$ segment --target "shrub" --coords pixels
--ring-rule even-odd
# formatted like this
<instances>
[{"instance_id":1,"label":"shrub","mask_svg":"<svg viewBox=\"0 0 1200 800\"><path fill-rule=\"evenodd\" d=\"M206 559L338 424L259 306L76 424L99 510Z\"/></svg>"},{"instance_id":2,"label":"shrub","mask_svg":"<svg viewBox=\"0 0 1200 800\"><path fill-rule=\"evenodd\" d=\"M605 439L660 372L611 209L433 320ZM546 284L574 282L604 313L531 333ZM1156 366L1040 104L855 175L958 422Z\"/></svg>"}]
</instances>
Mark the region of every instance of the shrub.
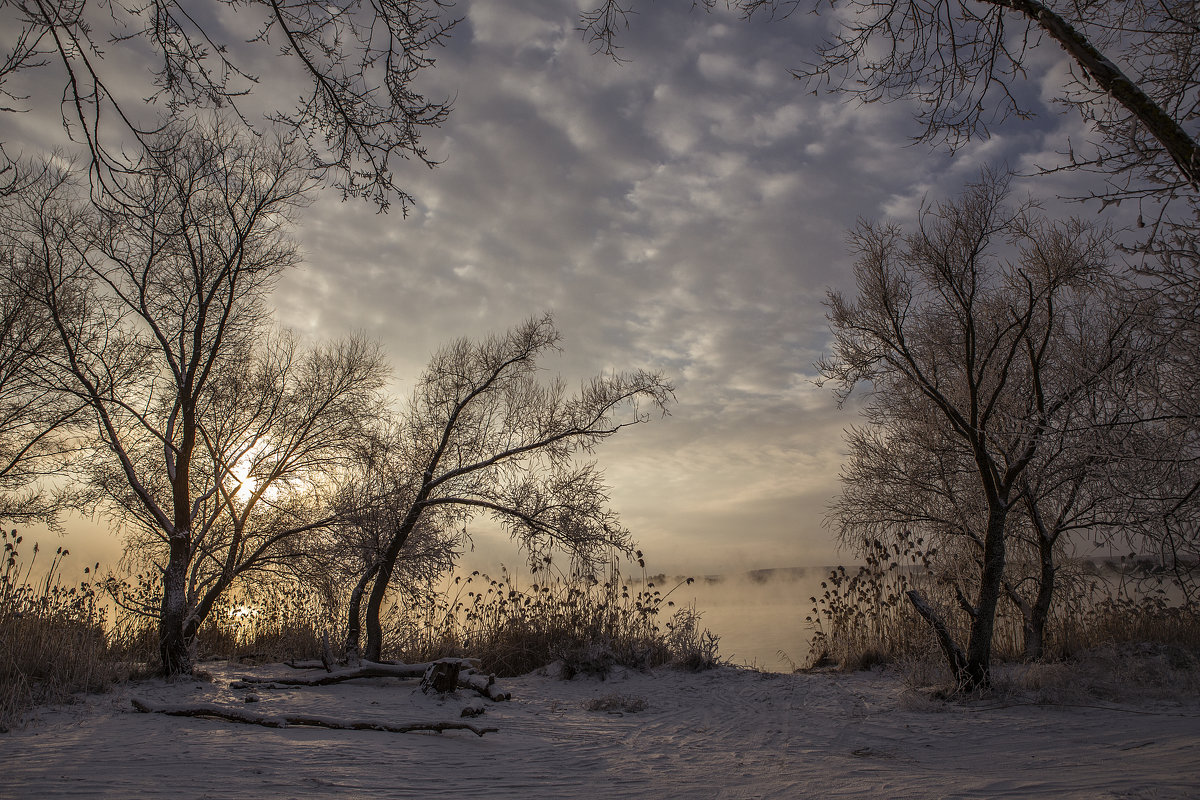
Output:
<instances>
[{"instance_id":1,"label":"shrub","mask_svg":"<svg viewBox=\"0 0 1200 800\"><path fill-rule=\"evenodd\" d=\"M594 698L584 701L583 708L588 711L614 714L637 713L646 710L649 706L648 702L640 696L619 694L610 694L598 698Z\"/></svg>"}]
</instances>

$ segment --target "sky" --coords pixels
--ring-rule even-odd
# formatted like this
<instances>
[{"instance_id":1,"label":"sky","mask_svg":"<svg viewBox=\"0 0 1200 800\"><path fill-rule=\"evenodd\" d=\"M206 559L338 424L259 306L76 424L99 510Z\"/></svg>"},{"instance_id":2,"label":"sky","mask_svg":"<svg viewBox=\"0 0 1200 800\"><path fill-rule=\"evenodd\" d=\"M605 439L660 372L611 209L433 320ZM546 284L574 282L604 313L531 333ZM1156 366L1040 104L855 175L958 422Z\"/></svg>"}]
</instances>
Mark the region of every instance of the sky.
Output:
<instances>
[{"instance_id":1,"label":"sky","mask_svg":"<svg viewBox=\"0 0 1200 800\"><path fill-rule=\"evenodd\" d=\"M859 218L912 223L922 202L950 199L987 164L1025 171L1055 163L1068 138L1082 136L1078 120L1050 103L1066 69L1057 50L1036 48L1027 91L1040 112L1033 122L1006 124L952 155L910 140L918 131L907 103L861 105L808 87L788 74L805 63L832 20L805 14L782 20L741 20L726 11L703 12L684 0L643 3L620 39L622 64L593 53L577 29L580 0L460 0L453 11L464 18L419 84L428 97L454 99L450 119L423 140L440 167L399 164L396 180L418 200L406 218L325 192L302 215L297 234L305 254L303 265L284 276L273 297L279 323L318 339L362 331L382 342L391 359L397 396L407 395L431 353L450 340L504 331L530 317L551 312L563 337L563 351L541 365L572 384L604 370L659 369L674 381L677 398L669 417L623 431L597 450L617 512L639 541L652 571L709 573L848 561L823 521L838 488L844 428L857 420L854 402L839 410L828 387L816 387L814 362L828 352L830 339L823 303L828 290L853 291L853 260L845 236ZM514 561L515 550L502 536L481 527L470 562ZM0 114L0 138L10 143L46 135L34 118ZM1017 190L1052 198L1064 188L1055 178L1019 182ZM133 54L114 53L122 69L137 63Z\"/></svg>"}]
</instances>

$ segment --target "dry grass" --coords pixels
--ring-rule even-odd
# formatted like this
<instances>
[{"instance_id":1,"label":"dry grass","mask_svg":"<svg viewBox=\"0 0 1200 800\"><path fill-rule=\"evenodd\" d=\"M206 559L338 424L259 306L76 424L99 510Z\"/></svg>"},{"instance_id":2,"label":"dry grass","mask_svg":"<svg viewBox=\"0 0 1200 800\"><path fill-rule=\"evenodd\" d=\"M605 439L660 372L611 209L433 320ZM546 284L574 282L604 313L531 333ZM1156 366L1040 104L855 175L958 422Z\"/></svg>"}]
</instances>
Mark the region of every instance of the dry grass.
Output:
<instances>
[{"instance_id":1,"label":"dry grass","mask_svg":"<svg viewBox=\"0 0 1200 800\"><path fill-rule=\"evenodd\" d=\"M14 532L0 531L4 560L0 575L0 731L22 725L32 708L47 703L68 702L76 692L101 691L118 681L155 673L159 656L156 609L160 588L156 578L139 575L125 580L97 578L98 565L84 569L84 579L74 586L62 584L62 563L69 550L59 547L44 574L36 568L40 547L31 546L32 559L22 559L23 539ZM315 595L292 584L276 582L235 594L212 613L197 635L197 651L199 658L226 658L261 662L321 656L329 614ZM117 613L110 619L109 610L114 601Z\"/></svg>"},{"instance_id":2,"label":"dry grass","mask_svg":"<svg viewBox=\"0 0 1200 800\"><path fill-rule=\"evenodd\" d=\"M718 665L717 637L700 627L700 615L693 606L679 608L643 574L639 589L623 579L615 564L604 581L580 573L546 579L523 588L513 585L505 572L499 581L479 573L455 579L449 592L427 591L393 612L387 622L393 633L386 645L390 657L415 663L448 655L480 658L486 670L515 676L558 661L563 676L584 673L603 675L616 665L640 668L669 664L698 670ZM115 681L155 672L158 657L157 604L161 588L155 576L97 579L91 568L85 571L92 579L67 588L57 578L66 549L58 549L46 578L32 583L33 563L22 564L17 548L21 538L4 533L6 567L0 574L0 729L20 724L29 710L38 704L67 701L74 692L101 690ZM239 586L210 615L196 637L196 656L261 663L318 657L329 648L336 651L343 635L337 610L329 608L318 595L286 579ZM116 605L114 620L107 619L106 601Z\"/></svg>"},{"instance_id":3,"label":"dry grass","mask_svg":"<svg viewBox=\"0 0 1200 800\"><path fill-rule=\"evenodd\" d=\"M317 658L323 653L326 632L334 629L333 616L319 595L288 579L268 579L258 583L235 586L211 611L197 633L194 656L200 660L223 659L260 663ZM154 665L158 658L158 606L162 586L156 576L140 574L123 580L109 577L102 586L120 609L116 624L109 632L111 646L126 660Z\"/></svg>"},{"instance_id":4,"label":"dry grass","mask_svg":"<svg viewBox=\"0 0 1200 800\"><path fill-rule=\"evenodd\" d=\"M667 663L698 670L718 664L717 637L699 627L700 616L693 607L677 608L668 598L674 589L664 592L643 576L640 590L623 579L615 562L604 580L580 571L561 577L542 569L543 580L522 588L503 570L498 580L479 572L453 578L450 593L430 592L394 612L388 624L393 633L387 644L390 655L403 661L416 662L451 656L468 656L481 659L484 669L503 676L523 674L558 661L566 678L576 674L604 675L616 665L642 669Z\"/></svg>"},{"instance_id":5,"label":"dry grass","mask_svg":"<svg viewBox=\"0 0 1200 800\"><path fill-rule=\"evenodd\" d=\"M866 553L865 562L854 572L840 566L831 571L821 585L823 595L811 597L812 610L805 620L815 628L810 644L810 667L838 666L848 670L865 669L875 665L916 659L926 655L931 640L924 623L904 595L910 589L919 587L928 594L928 588L922 578L930 566L929 555L920 550L921 540L909 539L903 547L895 546L892 552L881 542L872 542Z\"/></svg>"},{"instance_id":6,"label":"dry grass","mask_svg":"<svg viewBox=\"0 0 1200 800\"><path fill-rule=\"evenodd\" d=\"M1056 652L1065 657L1111 645L1154 643L1172 644L1200 655L1200 616L1195 608L1171 604L1157 586L1142 594L1123 591L1121 596L1100 598L1081 606L1074 614L1059 619L1054 631L1053 642Z\"/></svg>"}]
</instances>

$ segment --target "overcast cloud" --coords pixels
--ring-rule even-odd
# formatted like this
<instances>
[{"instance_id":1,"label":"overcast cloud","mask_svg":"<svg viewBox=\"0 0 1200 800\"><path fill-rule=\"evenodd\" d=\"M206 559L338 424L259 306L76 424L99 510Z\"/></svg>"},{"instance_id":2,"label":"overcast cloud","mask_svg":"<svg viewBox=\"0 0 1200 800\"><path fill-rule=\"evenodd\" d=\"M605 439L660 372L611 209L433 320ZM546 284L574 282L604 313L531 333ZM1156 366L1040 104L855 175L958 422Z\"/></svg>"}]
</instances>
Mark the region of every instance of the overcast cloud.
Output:
<instances>
[{"instance_id":1,"label":"overcast cloud","mask_svg":"<svg viewBox=\"0 0 1200 800\"><path fill-rule=\"evenodd\" d=\"M827 20L805 14L786 21L745 23L724 12L704 13L679 0L646 3L621 41L623 65L591 53L577 29L577 0L460 0L455 10L466 17L422 85L427 95L455 98L449 123L425 137L430 152L445 162L435 170L404 164L397 178L419 201L407 219L327 194L305 213L299 234L307 254L305 266L284 278L275 297L280 322L321 338L361 329L383 342L395 365L396 392L406 394L433 349L458 336L479 337L551 310L565 338L563 353L544 364L573 382L602 370L645 367L673 377L679 398L670 418L624 432L597 451L612 488L612 502L641 543L654 571L704 571L829 563L837 556L830 532L821 526L826 506L836 493L844 426L856 422L854 409L836 410L830 391L813 386L813 363L828 347L823 305L826 290L853 288L845 234L859 216L911 222L922 200L951 197L987 163L1023 168L1050 163L1077 121L1048 106L1037 122L1012 125L953 156L909 143L916 126L905 104L856 106L835 95L814 96L786 70L803 65ZM514 559L512 547L480 535L480 558ZM1044 181L1027 187L1052 196L1057 187ZM1028 90L1051 97L1055 81Z\"/></svg>"},{"instance_id":2,"label":"overcast cloud","mask_svg":"<svg viewBox=\"0 0 1200 800\"><path fill-rule=\"evenodd\" d=\"M830 563L836 556L831 534L821 526L826 506L836 492L843 426L854 421L853 409L836 410L830 391L813 386L813 363L828 348L823 301L827 289L852 287L844 233L860 217L911 220L922 199L952 196L986 161L1021 166L1038 155L1048 162L1063 132L1042 141L1057 116L967 148L953 157L908 143L916 128L904 104L858 106L835 95L814 96L787 72L805 61L823 23L818 17L747 24L723 12L704 14L681 2L647 3L621 40L623 65L591 53L576 29L577 2L478 2L458 6L466 17L425 87L456 99L450 122L427 142L446 162L435 171L407 170L401 175L420 203L406 221L328 198L310 213L303 236L310 266L288 279L277 297L283 322L328 334L362 327L387 344L402 393L437 344L458 336L480 336L549 309L565 335L565 352L545 365L576 379L606 368L659 368L676 380L678 403L669 419L623 433L599 450L617 507L656 567L672 570Z\"/></svg>"}]
</instances>

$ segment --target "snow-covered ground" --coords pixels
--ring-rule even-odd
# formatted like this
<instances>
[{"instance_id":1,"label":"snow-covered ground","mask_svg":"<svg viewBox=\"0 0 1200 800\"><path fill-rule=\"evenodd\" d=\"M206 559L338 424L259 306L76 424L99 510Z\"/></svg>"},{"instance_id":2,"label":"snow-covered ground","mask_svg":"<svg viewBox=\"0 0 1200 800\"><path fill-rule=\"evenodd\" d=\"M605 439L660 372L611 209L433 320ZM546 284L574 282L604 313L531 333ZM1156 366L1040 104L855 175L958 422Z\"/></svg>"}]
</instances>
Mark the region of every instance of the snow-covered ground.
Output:
<instances>
[{"instance_id":1,"label":"snow-covered ground","mask_svg":"<svg viewBox=\"0 0 1200 800\"><path fill-rule=\"evenodd\" d=\"M693 674L666 669L563 681L536 674L502 682L514 694L511 702L487 703L484 715L464 721L459 713L478 699L463 689L443 700L421 694L415 680L361 680L328 687L255 689L259 703L244 703L251 690L237 685L238 675L297 675L284 666L246 668L220 663L206 665L212 681L144 682L120 686L109 694L88 696L73 705L42 709L25 729L0 735L0 797L225 798L351 797L376 798L797 798L878 797L901 798L1194 798L1200 796L1200 697L1040 706L1007 696L946 704L905 688L899 678L888 672L780 675L728 668ZM275 728L134 712L133 697L163 705L217 704L261 715L296 713L398 724L426 721L468 722L499 729L480 737L468 731L410 734L297 727Z\"/></svg>"}]
</instances>

